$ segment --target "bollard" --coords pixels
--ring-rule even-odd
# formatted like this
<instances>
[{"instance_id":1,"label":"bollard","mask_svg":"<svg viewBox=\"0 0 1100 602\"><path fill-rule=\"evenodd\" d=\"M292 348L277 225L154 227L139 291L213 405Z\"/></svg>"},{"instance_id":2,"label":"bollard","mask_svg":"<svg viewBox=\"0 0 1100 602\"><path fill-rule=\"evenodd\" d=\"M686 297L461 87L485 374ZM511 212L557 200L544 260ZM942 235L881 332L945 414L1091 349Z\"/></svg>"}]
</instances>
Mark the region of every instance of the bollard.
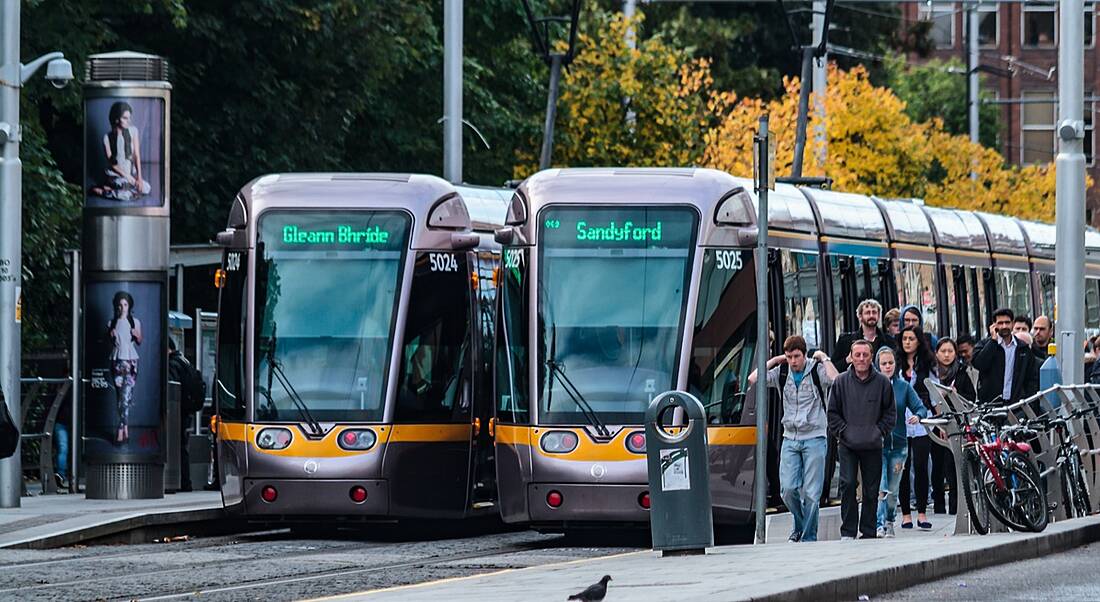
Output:
<instances>
[{"instance_id":1,"label":"bollard","mask_svg":"<svg viewBox=\"0 0 1100 602\"><path fill-rule=\"evenodd\" d=\"M714 542L709 480L709 469L705 412L698 399L686 392L670 391L657 396L646 410L645 421L648 472L651 504L650 519L653 550L660 550L663 555L703 554ZM665 416L670 416L679 408L688 421L686 427L675 428L672 434L659 425Z\"/></svg>"}]
</instances>

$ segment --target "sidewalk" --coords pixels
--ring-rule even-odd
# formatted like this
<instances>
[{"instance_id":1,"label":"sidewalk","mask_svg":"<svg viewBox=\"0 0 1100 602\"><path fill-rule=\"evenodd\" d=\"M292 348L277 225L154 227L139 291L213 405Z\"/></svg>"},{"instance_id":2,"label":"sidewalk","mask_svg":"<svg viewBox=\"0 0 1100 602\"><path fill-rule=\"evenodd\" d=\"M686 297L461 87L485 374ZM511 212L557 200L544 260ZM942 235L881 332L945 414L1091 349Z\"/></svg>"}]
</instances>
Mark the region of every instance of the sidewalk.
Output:
<instances>
[{"instance_id":1,"label":"sidewalk","mask_svg":"<svg viewBox=\"0 0 1100 602\"><path fill-rule=\"evenodd\" d=\"M725 546L712 549L704 556L660 558L648 551L527 568L328 598L339 600L396 600L409 601L562 600L600 579L605 574L612 576L606 600L851 600L896 590L961 572L1059 552L1100 539L1100 516L1055 523L1039 534L996 534L985 536L903 536L892 540L832 541L798 544L779 543L760 546Z\"/></svg>"},{"instance_id":2,"label":"sidewalk","mask_svg":"<svg viewBox=\"0 0 1100 602\"><path fill-rule=\"evenodd\" d=\"M901 517L900 510L895 520L896 538L909 538L913 537L923 539L950 536L954 533L956 519L954 515L928 513L928 519L932 526L930 530L921 530L914 525L914 529L901 529ZM841 520L839 506L820 508L818 535L820 541L839 541ZM792 527L793 520L791 514L786 512L766 516L767 525L766 530L768 543L786 543ZM917 517L914 512L912 517L915 522Z\"/></svg>"},{"instance_id":3,"label":"sidewalk","mask_svg":"<svg viewBox=\"0 0 1100 602\"><path fill-rule=\"evenodd\" d=\"M198 491L168 495L161 499L139 500L87 500L83 494L34 496L21 498L21 508L0 509L0 548L47 548L73 544L142 527L220 518L223 514L220 492Z\"/></svg>"}]
</instances>

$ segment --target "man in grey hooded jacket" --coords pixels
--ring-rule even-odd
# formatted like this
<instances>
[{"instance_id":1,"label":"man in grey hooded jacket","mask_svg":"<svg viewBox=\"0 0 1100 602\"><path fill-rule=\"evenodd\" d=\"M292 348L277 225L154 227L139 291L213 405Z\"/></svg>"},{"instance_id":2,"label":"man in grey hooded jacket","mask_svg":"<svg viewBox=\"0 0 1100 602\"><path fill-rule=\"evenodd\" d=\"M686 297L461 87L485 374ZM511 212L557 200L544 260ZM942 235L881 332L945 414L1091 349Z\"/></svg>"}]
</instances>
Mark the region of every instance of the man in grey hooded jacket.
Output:
<instances>
[{"instance_id":1,"label":"man in grey hooded jacket","mask_svg":"<svg viewBox=\"0 0 1100 602\"><path fill-rule=\"evenodd\" d=\"M852 344L850 368L835 380L830 391L827 415L829 433L837 438L840 464L841 514L842 520L841 533L842 539L854 539L858 534L863 538L875 539L876 535L877 490L881 479L883 438L891 433L896 419L896 410L893 389L889 379L871 368L873 345L865 340L859 340ZM856 505L856 493L857 471L862 479L862 513Z\"/></svg>"}]
</instances>

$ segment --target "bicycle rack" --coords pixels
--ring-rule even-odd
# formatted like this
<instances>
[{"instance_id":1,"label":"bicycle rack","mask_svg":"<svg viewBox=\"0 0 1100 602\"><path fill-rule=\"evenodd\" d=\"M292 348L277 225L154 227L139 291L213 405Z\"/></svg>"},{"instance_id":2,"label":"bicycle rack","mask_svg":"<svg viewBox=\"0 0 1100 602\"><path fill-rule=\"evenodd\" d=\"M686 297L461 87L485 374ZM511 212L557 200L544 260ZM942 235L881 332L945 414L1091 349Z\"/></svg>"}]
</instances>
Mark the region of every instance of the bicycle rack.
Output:
<instances>
[{"instance_id":1,"label":"bicycle rack","mask_svg":"<svg viewBox=\"0 0 1100 602\"><path fill-rule=\"evenodd\" d=\"M1057 459L1057 434L1051 429L1041 431L1036 439L1029 442L1032 446L1031 456L1040 472L1048 506L1055 506L1055 512L1050 518L1058 520L1068 519L1067 501L1062 498L1062 481ZM1053 390L1049 389L1005 407L1009 412L1009 423L1020 424L1020 413L1027 421L1032 421L1041 416L1049 416L1059 415L1046 398L1045 394ZM1036 404L1042 412L1034 411Z\"/></svg>"}]
</instances>

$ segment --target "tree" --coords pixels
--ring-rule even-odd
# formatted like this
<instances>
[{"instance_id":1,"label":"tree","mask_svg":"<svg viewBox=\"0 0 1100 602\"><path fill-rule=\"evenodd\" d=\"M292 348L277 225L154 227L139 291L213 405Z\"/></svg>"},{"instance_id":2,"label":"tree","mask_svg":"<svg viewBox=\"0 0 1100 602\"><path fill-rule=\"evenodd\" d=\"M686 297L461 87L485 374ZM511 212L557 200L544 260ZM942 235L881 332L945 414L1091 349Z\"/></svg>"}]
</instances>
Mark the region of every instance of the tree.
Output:
<instances>
[{"instance_id":1,"label":"tree","mask_svg":"<svg viewBox=\"0 0 1100 602\"><path fill-rule=\"evenodd\" d=\"M914 122L926 122L936 118L942 119L945 130L952 134L969 134L969 125L967 83L965 68L960 61L953 59L946 62L935 60L919 65L910 64L900 57L893 57L887 61L887 85L906 105L905 112ZM991 148L999 148L1000 121L1001 113L996 105L982 103L979 107L979 138L982 144ZM987 86L983 86L979 97L984 101L994 98Z\"/></svg>"},{"instance_id":2,"label":"tree","mask_svg":"<svg viewBox=\"0 0 1100 602\"><path fill-rule=\"evenodd\" d=\"M1053 165L1020 167L1007 165L998 151L971 142L967 137L948 133L940 119L917 123L906 112L907 105L890 90L872 85L864 68L842 71L833 66L830 70L826 100L828 155L825 165L817 165L811 138L805 158L805 175L829 175L837 190L891 197L919 197L931 204L1008 214L1027 219L1052 220L1055 194ZM793 155L799 84L796 78L786 78L786 94L770 102L752 98L738 98L730 92L720 95L721 124L707 132L704 164L744 176L752 173L752 137L759 117L767 112L777 139L776 173L789 173ZM977 173L977 180L968 177L972 170ZM811 117L810 131L816 123Z\"/></svg>"}]
</instances>

